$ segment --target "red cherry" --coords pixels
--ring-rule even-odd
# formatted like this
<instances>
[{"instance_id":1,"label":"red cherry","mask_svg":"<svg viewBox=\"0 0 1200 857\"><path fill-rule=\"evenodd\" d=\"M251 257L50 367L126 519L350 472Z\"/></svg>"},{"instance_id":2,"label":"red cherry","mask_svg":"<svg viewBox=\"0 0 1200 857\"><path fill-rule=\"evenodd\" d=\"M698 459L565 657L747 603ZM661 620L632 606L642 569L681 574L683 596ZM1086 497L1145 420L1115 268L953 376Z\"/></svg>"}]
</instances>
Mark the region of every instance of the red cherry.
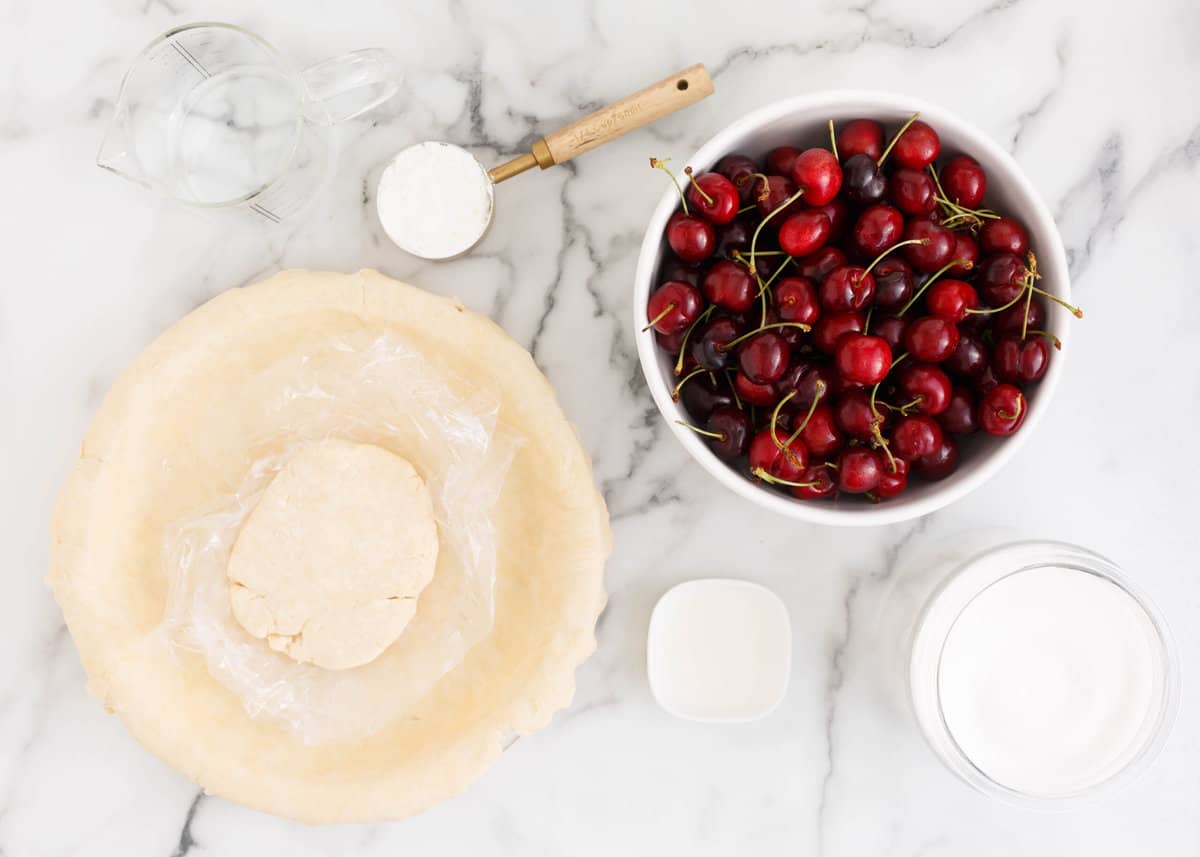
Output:
<instances>
[{"instance_id":1,"label":"red cherry","mask_svg":"<svg viewBox=\"0 0 1200 857\"><path fill-rule=\"evenodd\" d=\"M914 463L914 470L924 479L928 481L937 481L948 477L957 467L959 459L959 449L957 443L951 435L944 435L941 446L934 453L919 460Z\"/></svg>"},{"instance_id":2,"label":"red cherry","mask_svg":"<svg viewBox=\"0 0 1200 857\"><path fill-rule=\"evenodd\" d=\"M946 410L937 417L945 430L955 434L970 434L978 429L978 423L976 417L975 397L967 387L955 386Z\"/></svg>"},{"instance_id":3,"label":"red cherry","mask_svg":"<svg viewBox=\"0 0 1200 857\"><path fill-rule=\"evenodd\" d=\"M911 123L896 141L891 154L900 166L915 170L923 170L936 159L940 151L940 139L931 126L918 120Z\"/></svg>"},{"instance_id":4,"label":"red cherry","mask_svg":"<svg viewBox=\"0 0 1200 857\"><path fill-rule=\"evenodd\" d=\"M893 454L905 460L915 460L934 453L941 444L943 437L942 429L938 422L931 417L923 415L902 416L891 430L890 441Z\"/></svg>"},{"instance_id":5,"label":"red cherry","mask_svg":"<svg viewBox=\"0 0 1200 857\"><path fill-rule=\"evenodd\" d=\"M846 123L838 131L836 137L838 152L843 162L857 154L864 154L877 161L884 150L884 128L878 121L867 119L856 119Z\"/></svg>"},{"instance_id":6,"label":"red cherry","mask_svg":"<svg viewBox=\"0 0 1200 857\"><path fill-rule=\"evenodd\" d=\"M821 148L810 148L800 153L793 163L790 174L797 187L804 189L804 203L813 206L821 206L833 200L842 186L842 170L837 160L829 150Z\"/></svg>"},{"instance_id":7,"label":"red cherry","mask_svg":"<svg viewBox=\"0 0 1200 857\"><path fill-rule=\"evenodd\" d=\"M978 296L973 287L964 281L946 278L935 282L925 294L925 302L928 309L933 315L956 324L967 318L969 309L976 309L978 305Z\"/></svg>"},{"instance_id":8,"label":"red cherry","mask_svg":"<svg viewBox=\"0 0 1200 857\"><path fill-rule=\"evenodd\" d=\"M814 207L813 210L824 213L830 219L830 229L829 242L835 242L841 239L849 225L850 215L849 205L839 197L821 206Z\"/></svg>"},{"instance_id":9,"label":"red cherry","mask_svg":"<svg viewBox=\"0 0 1200 857\"><path fill-rule=\"evenodd\" d=\"M790 349L784 338L773 330L766 330L751 337L738 346L737 357L740 370L751 381L758 384L770 384L782 377L788 366Z\"/></svg>"},{"instance_id":10,"label":"red cherry","mask_svg":"<svg viewBox=\"0 0 1200 857\"><path fill-rule=\"evenodd\" d=\"M716 247L716 236L712 225L699 217L677 212L668 220L667 231L668 246L683 260L695 262L703 260L711 256Z\"/></svg>"},{"instance_id":11,"label":"red cherry","mask_svg":"<svg viewBox=\"0 0 1200 857\"><path fill-rule=\"evenodd\" d=\"M840 249L830 246L825 246L814 253L797 261L796 268L800 275L816 283L823 281L826 275L836 267L847 264L847 259L845 255Z\"/></svg>"},{"instance_id":12,"label":"red cherry","mask_svg":"<svg viewBox=\"0 0 1200 857\"><path fill-rule=\"evenodd\" d=\"M823 463L807 467L799 481L806 484L790 487L791 493L799 499L819 499L833 495L836 489L836 483L832 476L830 469Z\"/></svg>"},{"instance_id":13,"label":"red cherry","mask_svg":"<svg viewBox=\"0 0 1200 857\"><path fill-rule=\"evenodd\" d=\"M749 463L752 473L761 470L776 478L799 482L807 466L808 452L804 445L798 438L788 443L788 435L776 426L773 434L769 427L757 433L751 441L748 453Z\"/></svg>"},{"instance_id":14,"label":"red cherry","mask_svg":"<svg viewBox=\"0 0 1200 857\"><path fill-rule=\"evenodd\" d=\"M858 384L871 385L881 382L890 370L892 359L892 352L887 342L880 337L855 333L844 335L837 343L835 356L836 366L844 379Z\"/></svg>"},{"instance_id":15,"label":"red cherry","mask_svg":"<svg viewBox=\"0 0 1200 857\"><path fill-rule=\"evenodd\" d=\"M730 154L718 161L715 167L715 171L723 175L733 183L738 192L740 202L744 205L751 201L755 190L753 176L759 169L752 159L744 155L738 154Z\"/></svg>"},{"instance_id":16,"label":"red cherry","mask_svg":"<svg viewBox=\"0 0 1200 857\"><path fill-rule=\"evenodd\" d=\"M715 255L733 260L735 251L742 254L747 253L751 244L754 228L754 224L747 219L737 218L731 222L716 228L717 244Z\"/></svg>"},{"instance_id":17,"label":"red cherry","mask_svg":"<svg viewBox=\"0 0 1200 857\"><path fill-rule=\"evenodd\" d=\"M745 313L753 304L758 294L758 286L745 266L729 261L723 260L715 263L705 276L703 283L703 294L708 301L736 313Z\"/></svg>"},{"instance_id":18,"label":"red cherry","mask_svg":"<svg viewBox=\"0 0 1200 857\"><path fill-rule=\"evenodd\" d=\"M756 188L754 198L757 212L761 217L765 217L781 206L796 193L797 188L790 178L778 175L767 175L766 180L766 192L763 194L763 182L761 178L752 180ZM803 210L801 200L797 199L788 205L787 209L774 217L773 221L777 222L788 215Z\"/></svg>"},{"instance_id":19,"label":"red cherry","mask_svg":"<svg viewBox=\"0 0 1200 857\"><path fill-rule=\"evenodd\" d=\"M778 400L775 386L771 384L758 384L752 381L739 371L734 376L734 390L740 400L744 403L761 407L769 407L774 405Z\"/></svg>"},{"instance_id":20,"label":"red cherry","mask_svg":"<svg viewBox=\"0 0 1200 857\"><path fill-rule=\"evenodd\" d=\"M738 192L732 181L719 173L711 172L694 177L687 191L687 198L690 208L713 224L727 224L735 218L739 207L740 200Z\"/></svg>"},{"instance_id":21,"label":"red cherry","mask_svg":"<svg viewBox=\"0 0 1200 857\"><path fill-rule=\"evenodd\" d=\"M989 364L980 375L971 380L976 392L981 395L985 394L995 388L999 384Z\"/></svg>"},{"instance_id":22,"label":"red cherry","mask_svg":"<svg viewBox=\"0 0 1200 857\"><path fill-rule=\"evenodd\" d=\"M968 331L961 331L958 345L953 353L944 361L943 368L956 375L971 378L975 378L981 375L988 366L989 359L987 350L979 334Z\"/></svg>"},{"instance_id":23,"label":"red cherry","mask_svg":"<svg viewBox=\"0 0 1200 857\"><path fill-rule=\"evenodd\" d=\"M981 251L986 254L999 253L1010 253L1020 257L1024 257L1029 247L1028 236L1024 227L1017 221L1011 218L1003 217L987 221L980 233L979 242Z\"/></svg>"},{"instance_id":24,"label":"red cherry","mask_svg":"<svg viewBox=\"0 0 1200 857\"><path fill-rule=\"evenodd\" d=\"M820 292L821 303L824 309L833 312L851 312L864 309L871 303L875 293L875 283L873 275L858 266L846 265L835 269L828 274L821 283Z\"/></svg>"},{"instance_id":25,"label":"red cherry","mask_svg":"<svg viewBox=\"0 0 1200 857\"><path fill-rule=\"evenodd\" d=\"M684 331L669 335L654 331L654 334L657 345L663 350L672 354L677 354L682 346Z\"/></svg>"},{"instance_id":26,"label":"red cherry","mask_svg":"<svg viewBox=\"0 0 1200 857\"><path fill-rule=\"evenodd\" d=\"M694 334L691 342L690 353L696 363L711 372L721 371L729 365L733 356L733 351L727 346L742 333L741 327L730 317L719 317L709 321Z\"/></svg>"},{"instance_id":27,"label":"red cherry","mask_svg":"<svg viewBox=\"0 0 1200 857\"><path fill-rule=\"evenodd\" d=\"M882 408L872 409L869 392L861 389L848 391L838 399L833 408L836 424L844 432L854 438L864 441L873 439L876 425L881 429L886 425L889 412Z\"/></svg>"},{"instance_id":28,"label":"red cherry","mask_svg":"<svg viewBox=\"0 0 1200 857\"><path fill-rule=\"evenodd\" d=\"M776 307L781 321L792 322L813 325L820 318L821 310L817 289L812 281L804 277L784 277L777 282L774 288Z\"/></svg>"},{"instance_id":29,"label":"red cherry","mask_svg":"<svg viewBox=\"0 0 1200 857\"><path fill-rule=\"evenodd\" d=\"M884 463L880 481L873 493L878 499L887 499L903 492L907 486L908 477L910 468L909 462L903 459L894 459Z\"/></svg>"},{"instance_id":30,"label":"red cherry","mask_svg":"<svg viewBox=\"0 0 1200 857\"><path fill-rule=\"evenodd\" d=\"M1003 306L1012 302L1025 287L1027 277L1029 272L1019 256L1009 253L1000 253L985 258L979 267L977 282L980 294L993 307Z\"/></svg>"},{"instance_id":31,"label":"red cherry","mask_svg":"<svg viewBox=\"0 0 1200 857\"><path fill-rule=\"evenodd\" d=\"M725 460L732 460L744 455L748 448L752 425L746 412L733 406L726 405L716 408L704 422L704 429L708 432L719 435L719 437L706 437L707 443L716 455Z\"/></svg>"},{"instance_id":32,"label":"red cherry","mask_svg":"<svg viewBox=\"0 0 1200 857\"><path fill-rule=\"evenodd\" d=\"M904 338L906 350L917 360L928 363L942 362L953 354L960 340L960 335L956 326L951 322L935 316L926 316L915 320L908 325Z\"/></svg>"},{"instance_id":33,"label":"red cherry","mask_svg":"<svg viewBox=\"0 0 1200 857\"><path fill-rule=\"evenodd\" d=\"M789 216L780 226L778 236L779 247L788 255L795 257L806 256L814 252L826 243L830 235L831 227L829 218L821 211L809 209Z\"/></svg>"},{"instance_id":34,"label":"red cherry","mask_svg":"<svg viewBox=\"0 0 1200 857\"><path fill-rule=\"evenodd\" d=\"M911 400L919 400L915 408L920 413L935 415L942 413L948 406L952 390L952 386L948 377L942 370L935 366L920 363L913 365L906 365L901 368L898 379L898 387L905 398Z\"/></svg>"},{"instance_id":35,"label":"red cherry","mask_svg":"<svg viewBox=\"0 0 1200 857\"><path fill-rule=\"evenodd\" d=\"M800 149L790 146L779 146L769 151L765 158L765 165L768 173L787 176L791 174L794 162L801 153Z\"/></svg>"},{"instance_id":36,"label":"red cherry","mask_svg":"<svg viewBox=\"0 0 1200 857\"><path fill-rule=\"evenodd\" d=\"M911 266L897 255L892 255L876 265L872 273L875 279L876 287L875 304L884 309L898 309L910 300L914 292L914 278Z\"/></svg>"},{"instance_id":37,"label":"red cherry","mask_svg":"<svg viewBox=\"0 0 1200 857\"><path fill-rule=\"evenodd\" d=\"M940 181L949 201L970 209L978 208L982 202L986 191L986 174L976 160L966 155L959 155L949 160L943 168L940 175Z\"/></svg>"},{"instance_id":38,"label":"red cherry","mask_svg":"<svg viewBox=\"0 0 1200 857\"><path fill-rule=\"evenodd\" d=\"M699 289L704 275L699 266L672 257L664 260L659 272L660 285L664 284L669 281L679 281L688 283Z\"/></svg>"},{"instance_id":39,"label":"red cherry","mask_svg":"<svg viewBox=\"0 0 1200 857\"><path fill-rule=\"evenodd\" d=\"M1014 383L1030 383L1041 379L1044 375L1051 359L1051 349L1048 341L1045 337L1037 335L1022 340L1019 334L1006 334L997 339L993 352L991 364L994 373L1000 381Z\"/></svg>"},{"instance_id":40,"label":"red cherry","mask_svg":"<svg viewBox=\"0 0 1200 857\"><path fill-rule=\"evenodd\" d=\"M828 354L833 354L839 339L845 334L855 332L863 332L865 325L865 316L859 312L824 313L812 330L813 343L818 350Z\"/></svg>"},{"instance_id":41,"label":"red cherry","mask_svg":"<svg viewBox=\"0 0 1200 857\"><path fill-rule=\"evenodd\" d=\"M838 379L835 371L830 364L801 360L790 368L776 384L776 391L779 399L791 392L796 393L789 402L795 409L807 411L814 401L822 403L831 398L834 387Z\"/></svg>"},{"instance_id":42,"label":"red cherry","mask_svg":"<svg viewBox=\"0 0 1200 857\"><path fill-rule=\"evenodd\" d=\"M905 257L915 270L925 273L933 273L952 261L956 242L954 234L949 230L934 222L922 219L914 219L908 221L903 234L904 239L923 239L927 243L906 245L903 249Z\"/></svg>"},{"instance_id":43,"label":"red cherry","mask_svg":"<svg viewBox=\"0 0 1200 857\"><path fill-rule=\"evenodd\" d=\"M987 433L997 436L1007 436L1016 432L1023 423L1028 410L1027 402L1023 393L1014 385L1002 383L982 395L979 402L977 416L980 427Z\"/></svg>"},{"instance_id":44,"label":"red cherry","mask_svg":"<svg viewBox=\"0 0 1200 857\"><path fill-rule=\"evenodd\" d=\"M900 211L888 205L875 205L865 209L860 215L853 228L851 234L855 246L864 256L874 257L898 242L904 230L904 218Z\"/></svg>"},{"instance_id":45,"label":"red cherry","mask_svg":"<svg viewBox=\"0 0 1200 857\"><path fill-rule=\"evenodd\" d=\"M977 242L967 234L962 232L954 232L955 244L951 259L956 260L967 260L968 264L963 263L957 264L947 270L950 275L959 277L968 275L975 267L979 258L979 250Z\"/></svg>"},{"instance_id":46,"label":"red cherry","mask_svg":"<svg viewBox=\"0 0 1200 857\"><path fill-rule=\"evenodd\" d=\"M838 489L846 493L865 493L873 490L879 485L884 469L881 457L876 451L862 447L854 447L842 451L837 460L837 473Z\"/></svg>"},{"instance_id":47,"label":"red cherry","mask_svg":"<svg viewBox=\"0 0 1200 857\"><path fill-rule=\"evenodd\" d=\"M895 171L889 180L888 189L889 198L898 209L908 215L921 215L931 213L937 205L935 184L927 172L902 168Z\"/></svg>"},{"instance_id":48,"label":"red cherry","mask_svg":"<svg viewBox=\"0 0 1200 857\"><path fill-rule=\"evenodd\" d=\"M844 435L838 430L832 407L827 404L821 403L813 410L800 434L800 438L812 456L822 459L828 458L843 447L845 443Z\"/></svg>"},{"instance_id":49,"label":"red cherry","mask_svg":"<svg viewBox=\"0 0 1200 857\"><path fill-rule=\"evenodd\" d=\"M1027 311L1025 301L1019 301L1011 307L994 315L993 330L995 334L1013 333L1020 334L1024 331L1035 330L1044 330L1046 321L1046 305L1041 299L1035 296L1029 302Z\"/></svg>"},{"instance_id":50,"label":"red cherry","mask_svg":"<svg viewBox=\"0 0 1200 857\"><path fill-rule=\"evenodd\" d=\"M901 349L903 342L903 335L907 325L903 318L895 316L883 316L872 321L872 332L887 342L893 353Z\"/></svg>"},{"instance_id":51,"label":"red cherry","mask_svg":"<svg viewBox=\"0 0 1200 857\"><path fill-rule=\"evenodd\" d=\"M683 331L699 317L703 304L703 299L698 289L685 282L671 281L664 284L651 295L647 310L648 320L656 331L669 336Z\"/></svg>"}]
</instances>

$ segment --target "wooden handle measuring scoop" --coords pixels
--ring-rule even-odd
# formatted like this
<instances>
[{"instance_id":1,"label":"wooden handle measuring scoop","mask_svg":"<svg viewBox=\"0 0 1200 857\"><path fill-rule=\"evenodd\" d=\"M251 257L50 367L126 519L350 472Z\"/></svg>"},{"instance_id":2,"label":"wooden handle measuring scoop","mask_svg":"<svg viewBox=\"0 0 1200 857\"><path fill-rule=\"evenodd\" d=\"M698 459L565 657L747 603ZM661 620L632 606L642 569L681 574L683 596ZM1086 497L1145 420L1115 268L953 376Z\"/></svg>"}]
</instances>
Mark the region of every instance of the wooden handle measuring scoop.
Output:
<instances>
[{"instance_id":1,"label":"wooden handle measuring scoop","mask_svg":"<svg viewBox=\"0 0 1200 857\"><path fill-rule=\"evenodd\" d=\"M529 152L488 171L492 181L498 183L536 166L542 169L565 162L583 153L703 99L714 91L712 81L702 63L685 69L551 133L533 144Z\"/></svg>"}]
</instances>

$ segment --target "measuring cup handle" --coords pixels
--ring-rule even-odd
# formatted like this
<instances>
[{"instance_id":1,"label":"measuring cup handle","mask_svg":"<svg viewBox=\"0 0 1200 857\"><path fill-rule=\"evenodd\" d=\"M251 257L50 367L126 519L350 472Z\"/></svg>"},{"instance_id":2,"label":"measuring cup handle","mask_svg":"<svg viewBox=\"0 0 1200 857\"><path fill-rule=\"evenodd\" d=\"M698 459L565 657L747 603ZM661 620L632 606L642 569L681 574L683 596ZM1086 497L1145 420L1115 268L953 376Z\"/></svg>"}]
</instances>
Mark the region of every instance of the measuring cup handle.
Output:
<instances>
[{"instance_id":1,"label":"measuring cup handle","mask_svg":"<svg viewBox=\"0 0 1200 857\"><path fill-rule=\"evenodd\" d=\"M316 64L300 73L311 98L320 104L322 115L313 118L333 124L353 118L383 103L398 91L402 75L396 57L385 49L369 48L351 52Z\"/></svg>"}]
</instances>

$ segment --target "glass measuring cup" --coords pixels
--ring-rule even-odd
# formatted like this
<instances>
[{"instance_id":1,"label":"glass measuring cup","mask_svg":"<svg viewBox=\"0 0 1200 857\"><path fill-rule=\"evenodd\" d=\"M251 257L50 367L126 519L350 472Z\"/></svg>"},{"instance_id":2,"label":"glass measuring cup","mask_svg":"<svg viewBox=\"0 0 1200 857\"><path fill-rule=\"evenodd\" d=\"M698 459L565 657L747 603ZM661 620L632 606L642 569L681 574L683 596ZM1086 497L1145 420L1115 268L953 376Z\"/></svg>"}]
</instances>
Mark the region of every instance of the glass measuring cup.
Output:
<instances>
[{"instance_id":1,"label":"glass measuring cup","mask_svg":"<svg viewBox=\"0 0 1200 857\"><path fill-rule=\"evenodd\" d=\"M97 157L98 165L175 200L207 209L241 208L274 223L296 214L314 197L331 170L337 153L333 126L379 105L397 91L400 77L395 57L381 48L355 51L297 72L275 48L255 34L231 24L206 22L177 27L157 38L142 51L123 79L110 125Z\"/></svg>"}]
</instances>

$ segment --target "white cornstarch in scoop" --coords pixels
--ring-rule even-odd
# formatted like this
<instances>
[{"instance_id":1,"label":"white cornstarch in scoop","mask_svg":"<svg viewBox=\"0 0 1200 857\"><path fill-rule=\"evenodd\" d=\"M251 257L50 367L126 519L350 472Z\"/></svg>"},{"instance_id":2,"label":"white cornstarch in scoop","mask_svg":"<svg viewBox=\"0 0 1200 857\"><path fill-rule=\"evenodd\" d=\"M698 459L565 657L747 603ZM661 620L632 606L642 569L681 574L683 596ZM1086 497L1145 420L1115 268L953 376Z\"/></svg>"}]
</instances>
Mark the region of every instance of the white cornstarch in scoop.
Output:
<instances>
[{"instance_id":1,"label":"white cornstarch in scoop","mask_svg":"<svg viewBox=\"0 0 1200 857\"><path fill-rule=\"evenodd\" d=\"M457 146L440 142L424 142L409 147L398 153L382 174L377 191L377 208L381 224L388 235L400 248L425 259L449 259L466 252L482 237L491 219L493 202L491 179L477 160L467 151Z\"/></svg>"}]
</instances>

